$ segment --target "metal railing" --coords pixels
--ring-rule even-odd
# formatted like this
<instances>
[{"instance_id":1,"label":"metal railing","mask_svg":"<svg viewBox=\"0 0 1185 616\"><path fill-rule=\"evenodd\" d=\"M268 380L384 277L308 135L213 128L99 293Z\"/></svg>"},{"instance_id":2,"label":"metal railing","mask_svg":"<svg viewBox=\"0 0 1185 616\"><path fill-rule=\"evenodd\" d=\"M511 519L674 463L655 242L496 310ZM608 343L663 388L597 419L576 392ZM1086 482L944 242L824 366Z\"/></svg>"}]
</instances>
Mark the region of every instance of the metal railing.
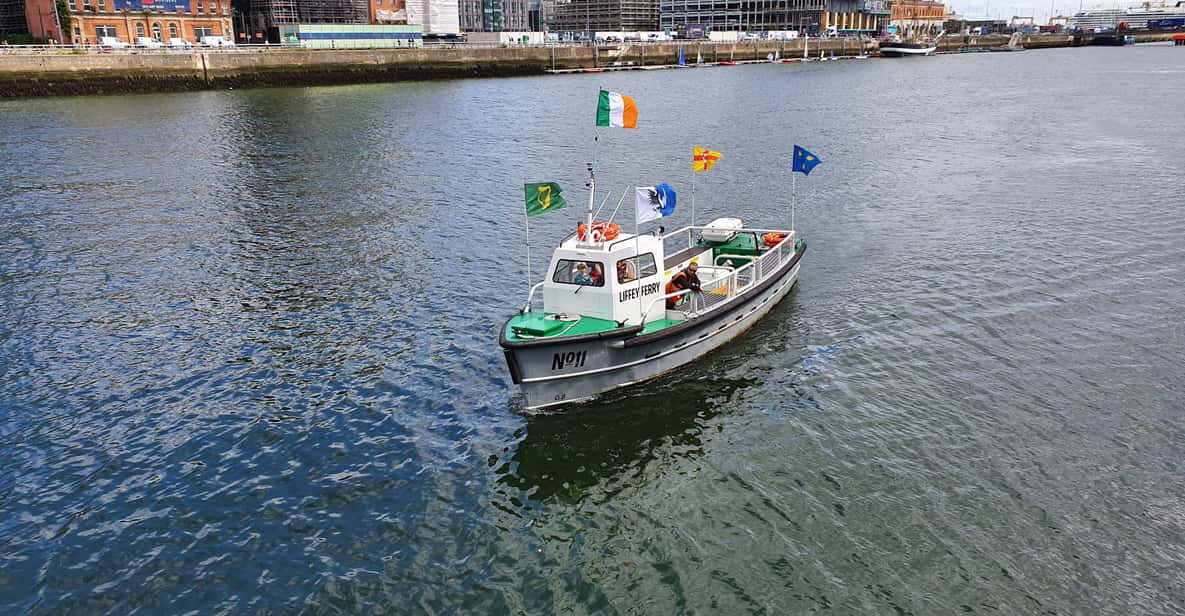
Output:
<instances>
[{"instance_id":1,"label":"metal railing","mask_svg":"<svg viewBox=\"0 0 1185 616\"><path fill-rule=\"evenodd\" d=\"M699 270L712 271L726 270L726 275L712 278L708 283L701 285L700 293L692 293L688 301L676 306L676 310L682 311L687 319L693 318L715 310L745 294L747 290L776 273L786 261L793 257L796 239L794 234L785 230L763 229L743 229L744 232L751 232L761 235L768 233L780 233L785 235L781 241L760 256L752 257L741 255L730 255L734 257L744 257L752 260L738 268L711 266L699 266ZM643 314L643 322L657 301L689 293L687 290L678 293L665 295L652 301ZM678 232L686 231L690 234L704 227L688 227Z\"/></svg>"},{"instance_id":2,"label":"metal railing","mask_svg":"<svg viewBox=\"0 0 1185 616\"><path fill-rule=\"evenodd\" d=\"M497 48L582 48L596 46L601 48L626 46L694 45L709 48L720 46L755 46L786 43L791 41L817 37L801 37L797 39L763 39L732 41L716 41L693 39L627 41L623 42L588 41L550 41L535 43L514 43L423 40L422 47L409 46L403 47L342 48L336 50L413 49L474 49ZM167 45L156 49L139 47L115 48L93 44L81 45L64 44L52 45L0 45L0 55L35 55L121 53L173 54L182 53L253 53L299 49L308 49L312 51L334 51L330 49L314 49L291 43L273 44L236 44L232 46L208 47L195 44L191 47L171 47ZM829 37L834 40L840 38L861 39L858 37Z\"/></svg>"}]
</instances>

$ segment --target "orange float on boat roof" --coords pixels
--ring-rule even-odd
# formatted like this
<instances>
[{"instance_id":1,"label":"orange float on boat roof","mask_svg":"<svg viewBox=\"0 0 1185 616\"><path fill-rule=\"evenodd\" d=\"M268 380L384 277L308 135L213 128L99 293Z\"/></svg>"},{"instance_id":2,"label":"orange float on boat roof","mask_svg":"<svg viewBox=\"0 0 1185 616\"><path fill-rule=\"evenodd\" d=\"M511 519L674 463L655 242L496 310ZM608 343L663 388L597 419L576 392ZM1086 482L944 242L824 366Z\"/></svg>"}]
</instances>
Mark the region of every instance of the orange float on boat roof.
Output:
<instances>
[{"instance_id":1,"label":"orange float on boat roof","mask_svg":"<svg viewBox=\"0 0 1185 616\"><path fill-rule=\"evenodd\" d=\"M616 223L596 221L592 223L591 241L595 242L610 241L617 238L620 232L620 226ZM579 241L586 241L587 235L588 225L582 222L578 227L577 233Z\"/></svg>"}]
</instances>

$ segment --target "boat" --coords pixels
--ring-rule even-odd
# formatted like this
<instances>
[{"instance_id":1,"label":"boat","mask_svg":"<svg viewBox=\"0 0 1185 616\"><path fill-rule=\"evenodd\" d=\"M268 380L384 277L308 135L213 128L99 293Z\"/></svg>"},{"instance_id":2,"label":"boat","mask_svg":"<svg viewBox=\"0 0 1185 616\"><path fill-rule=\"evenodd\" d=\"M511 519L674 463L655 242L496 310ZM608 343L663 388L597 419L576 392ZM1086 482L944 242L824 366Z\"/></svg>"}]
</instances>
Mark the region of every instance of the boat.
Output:
<instances>
[{"instance_id":1,"label":"boat","mask_svg":"<svg viewBox=\"0 0 1185 616\"><path fill-rule=\"evenodd\" d=\"M925 56L932 55L936 50L936 44L930 42L918 41L902 41L901 40L884 42L880 44L879 53L881 57L896 57Z\"/></svg>"},{"instance_id":2,"label":"boat","mask_svg":"<svg viewBox=\"0 0 1185 616\"><path fill-rule=\"evenodd\" d=\"M530 286L525 305L501 328L500 341L512 380L521 389L526 411L588 401L609 391L651 379L686 364L731 341L768 313L795 285L806 245L793 229L748 227L738 218L720 218L706 225L689 225L667 233L624 233L613 221L593 222L592 200L595 178L590 168L588 221L560 242L554 250L544 279ZM668 287L668 283L694 263L701 283L699 292Z\"/></svg>"},{"instance_id":3,"label":"boat","mask_svg":"<svg viewBox=\"0 0 1185 616\"><path fill-rule=\"evenodd\" d=\"M1166 3L1154 4L1149 1L1136 6L1126 8L1094 9L1078 13L1071 17L1067 27L1072 31L1105 32L1113 30L1173 29L1181 25L1176 20L1185 19L1185 1L1179 1L1172 5Z\"/></svg>"}]
</instances>

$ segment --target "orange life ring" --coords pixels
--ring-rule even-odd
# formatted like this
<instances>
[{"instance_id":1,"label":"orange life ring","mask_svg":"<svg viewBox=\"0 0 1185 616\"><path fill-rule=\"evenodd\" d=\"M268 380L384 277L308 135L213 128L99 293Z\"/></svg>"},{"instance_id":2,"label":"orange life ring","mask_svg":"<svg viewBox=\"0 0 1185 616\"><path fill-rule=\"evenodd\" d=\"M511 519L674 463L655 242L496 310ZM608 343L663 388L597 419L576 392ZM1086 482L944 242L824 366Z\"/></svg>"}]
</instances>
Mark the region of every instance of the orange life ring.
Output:
<instances>
[{"instance_id":1,"label":"orange life ring","mask_svg":"<svg viewBox=\"0 0 1185 616\"><path fill-rule=\"evenodd\" d=\"M787 234L775 232L766 233L763 237L764 244L768 247L773 247L779 244L786 238Z\"/></svg>"},{"instance_id":2,"label":"orange life ring","mask_svg":"<svg viewBox=\"0 0 1185 616\"><path fill-rule=\"evenodd\" d=\"M591 234L587 233L588 224L582 223L578 226L578 240L585 241L587 235L591 235L591 240L598 243L615 239L620 235L620 228L618 224L614 223L596 221L592 223L592 229Z\"/></svg>"}]
</instances>

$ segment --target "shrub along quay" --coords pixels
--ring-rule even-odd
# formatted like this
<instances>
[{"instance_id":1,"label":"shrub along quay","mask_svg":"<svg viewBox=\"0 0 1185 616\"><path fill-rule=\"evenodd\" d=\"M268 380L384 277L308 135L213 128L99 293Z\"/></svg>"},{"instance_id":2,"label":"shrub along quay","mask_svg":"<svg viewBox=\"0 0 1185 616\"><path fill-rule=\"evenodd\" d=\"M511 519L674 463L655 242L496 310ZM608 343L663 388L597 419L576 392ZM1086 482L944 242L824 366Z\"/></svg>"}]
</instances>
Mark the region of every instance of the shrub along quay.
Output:
<instances>
[{"instance_id":1,"label":"shrub along quay","mask_svg":"<svg viewBox=\"0 0 1185 616\"><path fill-rule=\"evenodd\" d=\"M0 98L31 96L192 90L285 85L314 85L451 78L533 75L555 70L618 67L642 68L676 64L681 46L688 63L701 56L705 62L761 60L776 52L781 58L802 58L805 43L810 57L876 53L876 41L851 38L816 38L781 41L748 41L735 43L685 42L633 44L524 46L506 47L431 47L420 49L321 50L286 48L221 50L149 50L107 53L88 53L68 48L9 48L0 50ZM951 36L940 39L939 52L956 52L963 48L1003 46L1008 40L1003 36ZM1081 45L1091 42L1074 36L1028 36L1020 42L1027 49ZM1136 34L1137 41L1168 40L1171 34Z\"/></svg>"}]
</instances>

